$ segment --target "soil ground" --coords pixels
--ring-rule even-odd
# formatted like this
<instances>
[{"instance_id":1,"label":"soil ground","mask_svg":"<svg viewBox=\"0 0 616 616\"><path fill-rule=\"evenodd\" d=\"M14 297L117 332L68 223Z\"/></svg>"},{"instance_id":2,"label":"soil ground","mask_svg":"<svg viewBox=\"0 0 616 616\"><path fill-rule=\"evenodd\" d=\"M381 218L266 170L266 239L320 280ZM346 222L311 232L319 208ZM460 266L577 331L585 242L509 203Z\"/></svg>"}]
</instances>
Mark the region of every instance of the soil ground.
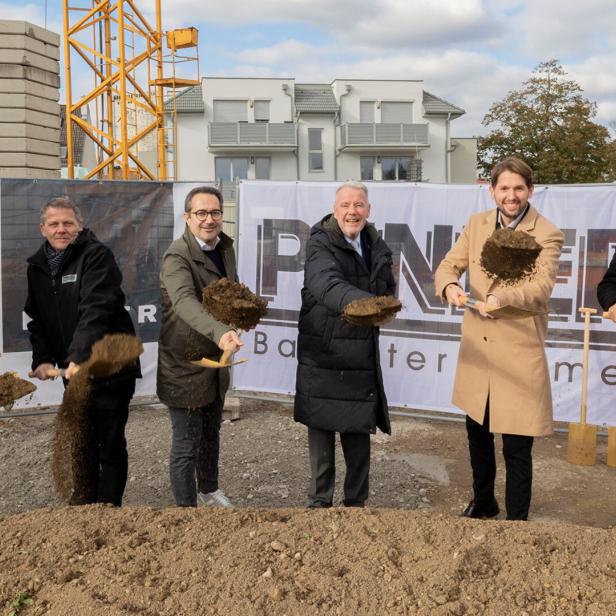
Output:
<instances>
[{"instance_id":1,"label":"soil ground","mask_svg":"<svg viewBox=\"0 0 616 616\"><path fill-rule=\"evenodd\" d=\"M241 420L223 422L221 452L221 488L237 508L183 510L173 507L168 478L169 420L162 405L134 406L127 427L130 465L123 509L100 506L64 508L51 491L50 466L53 416L0 420L0 582L0 614L6 614L12 601L23 591L35 600L21 614L330 614L538 614L605 615L616 610L616 469L605 466L606 438L599 438L597 464L587 468L566 463L566 434L536 440L534 492L530 523L487 521L461 520L456 514L468 503L471 489L464 423L393 416L393 436L373 436L370 509L305 511L308 470L306 428L293 422L289 406L276 402L241 399ZM503 465L499 455L498 500L503 506ZM341 449L337 449L339 485L344 475Z\"/></svg>"}]
</instances>

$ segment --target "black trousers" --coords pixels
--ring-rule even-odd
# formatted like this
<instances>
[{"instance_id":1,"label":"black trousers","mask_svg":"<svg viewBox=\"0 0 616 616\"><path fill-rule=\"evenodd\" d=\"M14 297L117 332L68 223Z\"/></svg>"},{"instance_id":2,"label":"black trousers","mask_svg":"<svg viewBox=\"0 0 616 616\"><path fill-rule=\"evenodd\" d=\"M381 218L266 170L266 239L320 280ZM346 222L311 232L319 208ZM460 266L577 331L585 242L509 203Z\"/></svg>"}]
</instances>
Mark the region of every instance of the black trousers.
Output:
<instances>
[{"instance_id":1,"label":"black trousers","mask_svg":"<svg viewBox=\"0 0 616 616\"><path fill-rule=\"evenodd\" d=\"M179 407L169 407L172 429L172 440L170 456L170 477L172 492L177 506L197 506L197 492L208 493L218 490L220 438L221 421L224 402L218 395L214 402L207 406L190 409Z\"/></svg>"},{"instance_id":2,"label":"black trousers","mask_svg":"<svg viewBox=\"0 0 616 616\"><path fill-rule=\"evenodd\" d=\"M503 452L506 469L506 511L508 520L527 520L530 506L532 489L532 455L533 437L520 435L502 434ZM494 497L494 487L496 472L494 437L489 428L489 400L483 424L480 424L467 416L466 423L473 480L474 500L480 505L490 503Z\"/></svg>"},{"instance_id":3,"label":"black trousers","mask_svg":"<svg viewBox=\"0 0 616 616\"><path fill-rule=\"evenodd\" d=\"M308 428L308 434L311 475L309 490L309 507L332 507L335 482L335 432ZM343 504L348 507L362 507L369 495L370 443L370 434L339 433L346 465L346 474L344 484L344 493Z\"/></svg>"},{"instance_id":4,"label":"black trousers","mask_svg":"<svg viewBox=\"0 0 616 616\"><path fill-rule=\"evenodd\" d=\"M75 469L76 479L75 484L80 487L73 493L69 504L79 505L93 503L109 503L120 507L127 480L128 466L128 456L125 435L125 428L128 417L128 407L135 390L135 376L118 380L111 380L108 385L95 386L90 396L86 412L85 425L86 442L80 444L82 451L81 459L83 463Z\"/></svg>"}]
</instances>

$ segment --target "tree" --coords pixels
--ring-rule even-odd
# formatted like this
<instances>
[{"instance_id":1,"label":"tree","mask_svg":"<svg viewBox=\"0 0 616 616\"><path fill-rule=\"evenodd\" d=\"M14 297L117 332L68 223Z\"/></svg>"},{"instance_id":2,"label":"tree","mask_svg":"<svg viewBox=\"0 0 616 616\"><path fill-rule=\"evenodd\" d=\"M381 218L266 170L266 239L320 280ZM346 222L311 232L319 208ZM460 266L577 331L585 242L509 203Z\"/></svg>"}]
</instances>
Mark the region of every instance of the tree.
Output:
<instances>
[{"instance_id":1,"label":"tree","mask_svg":"<svg viewBox=\"0 0 616 616\"><path fill-rule=\"evenodd\" d=\"M503 100L492 104L482 123L486 127L495 125L494 130L478 141L478 166L488 177L492 167L500 160L508 156L518 156L527 162L534 170L537 182L547 184L615 181L616 177L616 141L612 140L607 128L592 121L596 114L596 104L583 97L582 88L574 81L565 79L567 74L557 60L553 59L538 65L519 90L509 92Z\"/></svg>"}]
</instances>

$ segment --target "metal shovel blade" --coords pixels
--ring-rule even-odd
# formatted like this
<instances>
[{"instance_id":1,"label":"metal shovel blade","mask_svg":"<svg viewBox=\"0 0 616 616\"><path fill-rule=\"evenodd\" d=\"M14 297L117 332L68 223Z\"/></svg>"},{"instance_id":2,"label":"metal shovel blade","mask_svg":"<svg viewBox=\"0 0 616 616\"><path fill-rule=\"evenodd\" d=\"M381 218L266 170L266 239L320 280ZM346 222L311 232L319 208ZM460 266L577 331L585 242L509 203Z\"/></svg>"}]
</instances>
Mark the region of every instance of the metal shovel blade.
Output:
<instances>
[{"instance_id":1,"label":"metal shovel blade","mask_svg":"<svg viewBox=\"0 0 616 616\"><path fill-rule=\"evenodd\" d=\"M546 314L546 312L520 308L514 306L508 305L498 307L494 306L486 305L486 311L495 318L510 320L515 320ZM463 304L476 310L476 307L478 301L470 297L466 297L462 299Z\"/></svg>"}]
</instances>

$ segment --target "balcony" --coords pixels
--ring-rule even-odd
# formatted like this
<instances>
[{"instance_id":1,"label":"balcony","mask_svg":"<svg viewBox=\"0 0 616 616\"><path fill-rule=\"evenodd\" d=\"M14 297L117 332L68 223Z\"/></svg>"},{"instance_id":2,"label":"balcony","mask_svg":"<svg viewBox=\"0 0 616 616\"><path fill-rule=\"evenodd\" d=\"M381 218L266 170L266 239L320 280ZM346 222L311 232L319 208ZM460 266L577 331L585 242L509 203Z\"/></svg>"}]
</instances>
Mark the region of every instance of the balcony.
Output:
<instances>
[{"instance_id":1,"label":"balcony","mask_svg":"<svg viewBox=\"0 0 616 616\"><path fill-rule=\"evenodd\" d=\"M429 147L428 136L428 124L384 123L349 123L341 125L341 143L340 150L356 150L377 149L381 151L398 151L412 147L418 147L425 148Z\"/></svg>"},{"instance_id":2,"label":"balcony","mask_svg":"<svg viewBox=\"0 0 616 616\"><path fill-rule=\"evenodd\" d=\"M276 123L260 122L256 123L238 122L219 123L213 122L208 124L208 146L210 150L228 150L273 151L294 151L297 147L297 132L295 123Z\"/></svg>"}]
</instances>

